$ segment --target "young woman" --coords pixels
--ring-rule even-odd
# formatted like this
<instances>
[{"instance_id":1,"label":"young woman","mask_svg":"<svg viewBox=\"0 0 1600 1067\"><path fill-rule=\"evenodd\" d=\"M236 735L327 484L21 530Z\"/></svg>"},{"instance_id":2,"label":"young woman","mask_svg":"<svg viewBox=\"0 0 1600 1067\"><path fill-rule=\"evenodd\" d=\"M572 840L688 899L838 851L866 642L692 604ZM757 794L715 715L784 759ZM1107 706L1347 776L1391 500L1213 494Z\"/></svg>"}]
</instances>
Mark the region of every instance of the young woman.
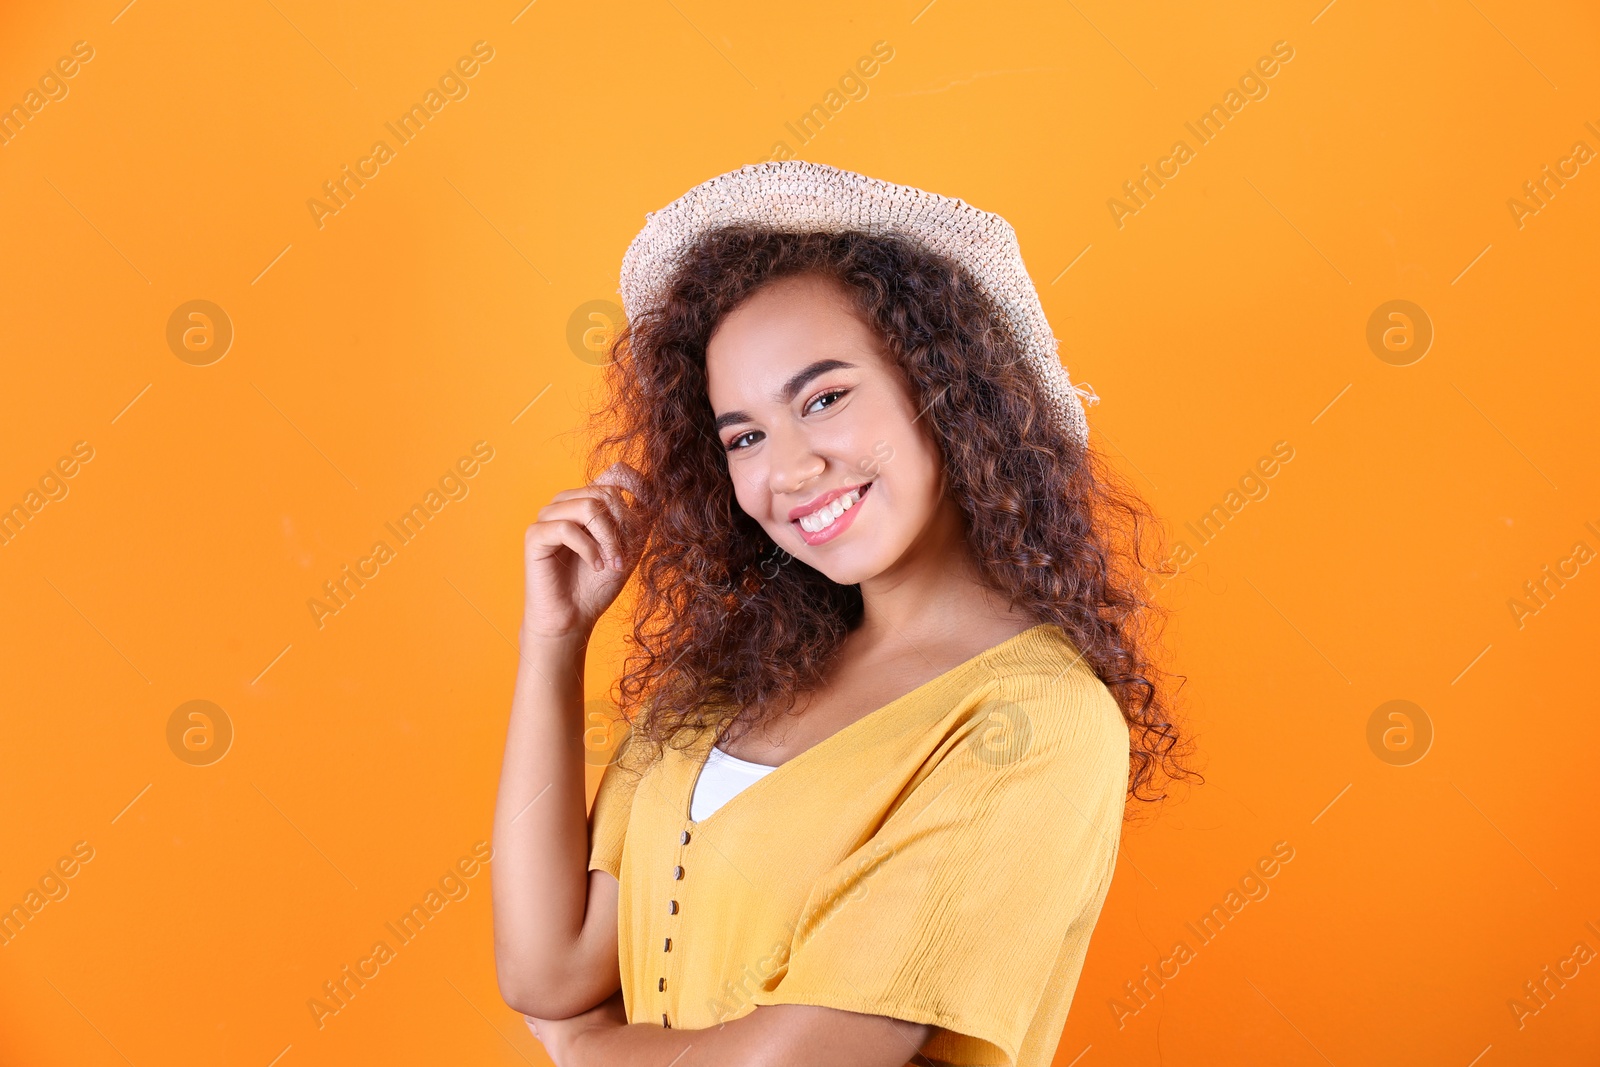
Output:
<instances>
[{"instance_id":1,"label":"young woman","mask_svg":"<svg viewBox=\"0 0 1600 1067\"><path fill-rule=\"evenodd\" d=\"M1006 222L960 201L807 162L750 165L706 183L650 218L623 262L628 324L614 345L609 433L596 448L589 485L556 493L528 530L522 648L495 819L494 910L499 986L559 1066L975 1063L1043 1067L1051 1061L1112 873L1128 797L1151 799L1161 779L1185 774L1150 655L1140 544L1148 514L1087 446L1087 425ZM592 628L636 569L640 577L620 703L631 732L605 769L591 819L585 814L584 657Z\"/></svg>"}]
</instances>

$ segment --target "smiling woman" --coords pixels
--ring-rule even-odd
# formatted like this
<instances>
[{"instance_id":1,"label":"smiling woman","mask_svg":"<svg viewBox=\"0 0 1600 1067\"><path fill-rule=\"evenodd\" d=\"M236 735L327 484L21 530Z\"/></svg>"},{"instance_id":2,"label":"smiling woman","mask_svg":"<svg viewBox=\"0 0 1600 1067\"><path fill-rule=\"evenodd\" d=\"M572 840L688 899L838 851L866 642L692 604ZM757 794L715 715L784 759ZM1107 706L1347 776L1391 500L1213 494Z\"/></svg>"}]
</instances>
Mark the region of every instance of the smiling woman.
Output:
<instances>
[{"instance_id":1,"label":"smiling woman","mask_svg":"<svg viewBox=\"0 0 1600 1067\"><path fill-rule=\"evenodd\" d=\"M873 490L879 524L872 537L839 544L828 573L838 584L856 584L850 572L875 573L901 554L942 503L942 461L932 438L911 428L916 418L905 382L879 338L855 312L849 289L826 274L804 273L774 281L725 317L707 345L708 397L719 414L713 423L726 451L736 501L744 514L758 521L776 546L795 554L833 542L851 528ZM896 458L873 477L862 478L863 461L886 443ZM829 487L812 485L829 466L849 481ZM791 435L803 433L817 445L794 453L786 447ZM763 394L763 377L783 378L781 387ZM871 548L871 558L859 559L854 545ZM814 360L820 351L837 354ZM791 456L803 469L790 469Z\"/></svg>"},{"instance_id":2,"label":"smiling woman","mask_svg":"<svg viewBox=\"0 0 1600 1067\"><path fill-rule=\"evenodd\" d=\"M495 906L499 983L559 1065L666 1063L693 1045L696 1064L817 1062L894 1067L914 1059L1040 1067L1051 1061L1113 872L1127 799L1156 799L1164 778L1188 774L1148 652L1139 542L1147 515L1088 446L1086 422L1005 222L961 202L808 163L773 163L724 175L653 216L623 262L629 323L617 337L591 484L558 493L529 528L523 650L496 815ZM583 841L583 756L575 740L587 637L635 569L640 579L619 702L632 733L604 774Z\"/></svg>"}]
</instances>

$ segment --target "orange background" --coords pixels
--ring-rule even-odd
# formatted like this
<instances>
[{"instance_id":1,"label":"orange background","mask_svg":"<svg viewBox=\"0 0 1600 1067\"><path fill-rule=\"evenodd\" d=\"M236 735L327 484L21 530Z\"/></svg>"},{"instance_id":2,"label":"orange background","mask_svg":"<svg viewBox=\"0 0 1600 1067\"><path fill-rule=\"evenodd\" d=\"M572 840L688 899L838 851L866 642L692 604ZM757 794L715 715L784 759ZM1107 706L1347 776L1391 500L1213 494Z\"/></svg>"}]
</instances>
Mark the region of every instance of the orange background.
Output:
<instances>
[{"instance_id":1,"label":"orange background","mask_svg":"<svg viewBox=\"0 0 1600 1067\"><path fill-rule=\"evenodd\" d=\"M1181 538L1280 440L1294 453L1167 587L1170 653L1209 779L1130 831L1056 1063L1553 1065L1600 1057L1600 961L1587 962L1534 1013L1523 985L1600 940L1600 870L1594 825L1592 656L1600 566L1590 561L1519 619L1507 603L1582 543L1600 550L1593 324L1600 172L1589 162L1534 214L1507 205L1580 140L1600 151L1599 17L1583 4L1543 4L1534 18L1504 0L1422 5L998 6L964 0L791 8L686 0L631 5L196 3L112 0L0 14L0 104L18 103L80 39L94 54L0 151L1 507L19 503L82 440L94 454L0 551L2 906L19 903L80 840L94 855L0 952L0 1060L8 1064L545 1063L540 1046L495 990L486 870L320 1029L306 1004L489 834L522 605L521 532L552 494L581 480L581 415L599 379L591 352L568 341L575 311L616 297L618 262L646 212L786 141L797 155L964 198L1012 221L1073 375L1099 391L1093 431ZM307 605L480 440L494 452L423 531L320 628ZM494 57L320 229L308 204L480 40ZM1368 317L1395 298L1418 304L1436 333L1423 359L1397 367L1368 348ZM196 298L221 307L235 334L223 359L196 367L168 347L168 317ZM222 760L195 767L168 745L168 719L191 699L220 706L235 734ZM1423 759L1396 766L1368 745L1368 718L1396 698L1420 706L1435 735ZM1282 840L1295 855L1207 946L1185 931ZM1185 130L1281 40L1294 54L1205 146ZM881 40L894 52L803 146L788 129ZM1182 138L1195 155L1119 229L1107 201ZM1195 956L1140 1007L1123 988L1182 938ZM591 653L589 691L603 701L620 657L614 616Z\"/></svg>"}]
</instances>

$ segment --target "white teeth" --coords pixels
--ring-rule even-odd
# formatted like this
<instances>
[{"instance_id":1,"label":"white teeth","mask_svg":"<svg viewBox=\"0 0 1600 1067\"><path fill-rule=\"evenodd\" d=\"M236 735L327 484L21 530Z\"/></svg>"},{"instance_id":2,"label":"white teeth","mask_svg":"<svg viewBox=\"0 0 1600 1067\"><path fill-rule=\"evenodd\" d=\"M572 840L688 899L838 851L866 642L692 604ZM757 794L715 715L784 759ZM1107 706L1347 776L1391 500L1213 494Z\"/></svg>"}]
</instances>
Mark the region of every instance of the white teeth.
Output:
<instances>
[{"instance_id":1,"label":"white teeth","mask_svg":"<svg viewBox=\"0 0 1600 1067\"><path fill-rule=\"evenodd\" d=\"M805 531L815 533L832 525L843 513L851 508L859 501L861 489L855 489L812 513L799 519L799 524Z\"/></svg>"}]
</instances>

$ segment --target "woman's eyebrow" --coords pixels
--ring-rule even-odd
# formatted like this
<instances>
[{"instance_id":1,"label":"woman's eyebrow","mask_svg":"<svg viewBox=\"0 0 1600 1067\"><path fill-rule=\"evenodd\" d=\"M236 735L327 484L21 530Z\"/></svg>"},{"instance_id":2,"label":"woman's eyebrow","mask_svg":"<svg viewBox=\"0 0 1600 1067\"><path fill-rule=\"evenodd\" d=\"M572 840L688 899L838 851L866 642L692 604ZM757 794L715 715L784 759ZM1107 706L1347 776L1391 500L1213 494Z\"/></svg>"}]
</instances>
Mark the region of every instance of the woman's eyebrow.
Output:
<instances>
[{"instance_id":1,"label":"woman's eyebrow","mask_svg":"<svg viewBox=\"0 0 1600 1067\"><path fill-rule=\"evenodd\" d=\"M830 358L815 361L792 376L782 387L774 397L775 402L786 405L813 379L832 370L843 369L854 369L856 365L843 360ZM719 432L727 426L752 420L748 413L741 411L729 411L717 417L714 424L715 431Z\"/></svg>"}]
</instances>

